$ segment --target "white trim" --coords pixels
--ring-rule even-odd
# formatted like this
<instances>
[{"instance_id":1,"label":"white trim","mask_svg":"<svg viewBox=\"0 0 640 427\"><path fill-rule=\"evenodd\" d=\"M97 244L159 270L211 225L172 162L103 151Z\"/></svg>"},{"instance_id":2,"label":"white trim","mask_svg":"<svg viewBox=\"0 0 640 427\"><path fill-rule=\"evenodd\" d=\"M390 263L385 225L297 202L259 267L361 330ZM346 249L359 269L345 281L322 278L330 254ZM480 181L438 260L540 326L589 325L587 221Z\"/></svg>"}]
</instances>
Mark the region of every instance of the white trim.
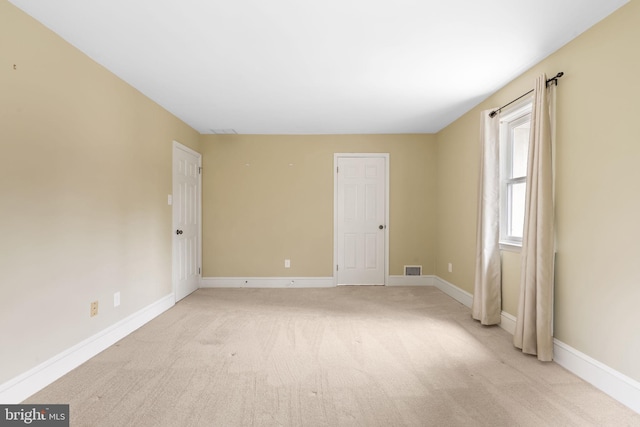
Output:
<instances>
[{"instance_id":1,"label":"white trim","mask_svg":"<svg viewBox=\"0 0 640 427\"><path fill-rule=\"evenodd\" d=\"M433 285L442 291L467 307L471 308L473 301L473 295L437 276L431 276ZM515 331L516 319L514 316L502 310L501 315L501 320L500 327L513 335Z\"/></svg>"},{"instance_id":2,"label":"white trim","mask_svg":"<svg viewBox=\"0 0 640 427\"><path fill-rule=\"evenodd\" d=\"M521 244L517 244L506 242L500 242L499 244L500 250L505 251L517 253L520 253L522 248Z\"/></svg>"},{"instance_id":3,"label":"white trim","mask_svg":"<svg viewBox=\"0 0 640 427\"><path fill-rule=\"evenodd\" d=\"M200 153L186 146L175 140L174 139L172 147L177 148L178 148L193 155L197 157L201 157Z\"/></svg>"},{"instance_id":4,"label":"white trim","mask_svg":"<svg viewBox=\"0 0 640 427\"><path fill-rule=\"evenodd\" d=\"M554 338L554 361L559 365L571 372L636 412L640 414L640 383L629 377L590 357L566 344Z\"/></svg>"},{"instance_id":5,"label":"white trim","mask_svg":"<svg viewBox=\"0 0 640 427\"><path fill-rule=\"evenodd\" d=\"M384 284L387 284L389 279L389 252L390 208L390 157L389 153L334 153L333 175L334 177L334 198L333 202L334 210L334 231L333 235L334 239L333 272L333 285L337 286L338 277L336 269L338 262L338 249L337 245L338 239L338 180L337 174L338 158L342 157L357 158L376 157L385 159L385 226L385 263Z\"/></svg>"},{"instance_id":6,"label":"white trim","mask_svg":"<svg viewBox=\"0 0 640 427\"><path fill-rule=\"evenodd\" d=\"M456 286L437 276L434 276L434 286L464 305L471 308L473 300L473 296L469 293Z\"/></svg>"},{"instance_id":7,"label":"white trim","mask_svg":"<svg viewBox=\"0 0 640 427\"><path fill-rule=\"evenodd\" d=\"M387 282L387 286L434 286L434 282L435 276L431 275L412 276L396 275L389 275Z\"/></svg>"},{"instance_id":8,"label":"white trim","mask_svg":"<svg viewBox=\"0 0 640 427\"><path fill-rule=\"evenodd\" d=\"M37 392L169 309L174 306L174 293L164 297L113 325L66 350L24 373L0 385L0 402L8 404L17 404ZM640 383L554 338L554 361L561 366L636 412L640 414ZM290 288L335 287L333 277L207 277L201 279L201 288ZM472 303L472 295L437 276L424 275L422 276L389 276L388 286L434 286L469 308ZM515 328L516 317L502 311L500 327L512 334ZM289 285L293 279L294 285Z\"/></svg>"},{"instance_id":9,"label":"white trim","mask_svg":"<svg viewBox=\"0 0 640 427\"><path fill-rule=\"evenodd\" d=\"M512 163L512 159L511 152L513 143L512 132L513 128L528 122L531 123L531 117L533 105L533 96L529 95L510 106L500 113L499 122L500 131L499 136L500 160L500 243L509 245L518 246L522 246L522 238L509 235L508 230L510 225L512 205L510 198L507 194L507 190L510 185L527 182L527 177L511 177Z\"/></svg>"},{"instance_id":10,"label":"white trim","mask_svg":"<svg viewBox=\"0 0 640 427\"><path fill-rule=\"evenodd\" d=\"M636 412L640 414L640 383L560 341L554 338L554 362L571 372ZM467 292L437 276L433 276L433 281L435 286L453 298L465 305L471 307L473 296ZM500 327L511 334L515 333L516 317L502 310Z\"/></svg>"},{"instance_id":11,"label":"white trim","mask_svg":"<svg viewBox=\"0 0 640 427\"><path fill-rule=\"evenodd\" d=\"M334 277L205 277L201 279L200 288L312 288L335 287L334 281Z\"/></svg>"},{"instance_id":12,"label":"white trim","mask_svg":"<svg viewBox=\"0 0 640 427\"><path fill-rule=\"evenodd\" d=\"M164 312L174 306L174 293L168 295L120 321L64 351L24 373L0 385L0 402L8 404L15 404L19 403L85 362Z\"/></svg>"},{"instance_id":13,"label":"white trim","mask_svg":"<svg viewBox=\"0 0 640 427\"><path fill-rule=\"evenodd\" d=\"M508 332L512 335L515 333L516 323L516 317L502 310L501 315L501 322L499 325L501 328Z\"/></svg>"}]
</instances>

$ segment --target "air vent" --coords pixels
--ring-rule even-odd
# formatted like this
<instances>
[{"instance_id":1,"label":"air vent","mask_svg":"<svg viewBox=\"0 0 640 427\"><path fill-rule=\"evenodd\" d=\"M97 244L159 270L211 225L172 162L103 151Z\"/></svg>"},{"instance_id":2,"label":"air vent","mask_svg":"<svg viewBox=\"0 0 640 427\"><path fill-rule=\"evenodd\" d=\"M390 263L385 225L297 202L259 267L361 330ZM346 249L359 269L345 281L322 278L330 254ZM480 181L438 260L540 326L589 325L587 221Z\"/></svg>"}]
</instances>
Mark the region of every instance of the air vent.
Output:
<instances>
[{"instance_id":1,"label":"air vent","mask_svg":"<svg viewBox=\"0 0 640 427\"><path fill-rule=\"evenodd\" d=\"M407 276L421 276L422 274L422 266L404 266L404 275Z\"/></svg>"},{"instance_id":2,"label":"air vent","mask_svg":"<svg viewBox=\"0 0 640 427\"><path fill-rule=\"evenodd\" d=\"M234 129L210 129L211 133L214 134L237 134L237 131Z\"/></svg>"}]
</instances>

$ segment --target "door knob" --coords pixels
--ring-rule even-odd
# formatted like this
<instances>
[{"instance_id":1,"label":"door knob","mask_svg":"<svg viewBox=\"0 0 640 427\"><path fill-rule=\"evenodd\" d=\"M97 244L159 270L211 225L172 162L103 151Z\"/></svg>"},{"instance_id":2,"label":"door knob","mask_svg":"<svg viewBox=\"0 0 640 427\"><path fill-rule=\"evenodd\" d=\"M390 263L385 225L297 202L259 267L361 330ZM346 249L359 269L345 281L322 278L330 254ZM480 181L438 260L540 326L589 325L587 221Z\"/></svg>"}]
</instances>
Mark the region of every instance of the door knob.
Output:
<instances>
[{"instance_id":1,"label":"door knob","mask_svg":"<svg viewBox=\"0 0 640 427\"><path fill-rule=\"evenodd\" d=\"M385 227L383 225L379 225L378 229L379 228L381 230Z\"/></svg>"},{"instance_id":2,"label":"door knob","mask_svg":"<svg viewBox=\"0 0 640 427\"><path fill-rule=\"evenodd\" d=\"M176 234L179 235L183 234L183 231L181 230L176 230Z\"/></svg>"}]
</instances>

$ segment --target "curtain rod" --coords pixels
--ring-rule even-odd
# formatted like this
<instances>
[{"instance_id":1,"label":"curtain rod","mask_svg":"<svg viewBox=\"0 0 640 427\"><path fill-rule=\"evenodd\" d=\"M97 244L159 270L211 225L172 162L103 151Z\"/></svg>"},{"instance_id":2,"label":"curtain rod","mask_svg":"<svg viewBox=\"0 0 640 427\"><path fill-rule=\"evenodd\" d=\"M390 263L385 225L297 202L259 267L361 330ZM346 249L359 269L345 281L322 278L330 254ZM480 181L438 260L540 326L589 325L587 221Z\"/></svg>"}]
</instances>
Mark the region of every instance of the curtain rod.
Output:
<instances>
[{"instance_id":1,"label":"curtain rod","mask_svg":"<svg viewBox=\"0 0 640 427\"><path fill-rule=\"evenodd\" d=\"M506 107L517 101L533 92L533 89L524 94L495 110L488 115L492 118L496 116L496 114ZM558 72L556 76L547 80L546 81L547 88L552 81L557 87L557 80L563 76L565 74L562 72Z\"/></svg>"}]
</instances>

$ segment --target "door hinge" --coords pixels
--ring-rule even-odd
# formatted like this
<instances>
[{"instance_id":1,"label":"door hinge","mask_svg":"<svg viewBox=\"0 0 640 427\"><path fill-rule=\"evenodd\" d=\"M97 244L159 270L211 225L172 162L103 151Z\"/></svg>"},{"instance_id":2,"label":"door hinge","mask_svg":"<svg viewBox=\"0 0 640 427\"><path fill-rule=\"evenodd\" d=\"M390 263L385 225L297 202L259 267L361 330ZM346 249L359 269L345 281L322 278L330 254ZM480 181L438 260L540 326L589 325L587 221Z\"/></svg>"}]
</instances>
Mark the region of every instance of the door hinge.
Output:
<instances>
[{"instance_id":1,"label":"door hinge","mask_svg":"<svg viewBox=\"0 0 640 427\"><path fill-rule=\"evenodd\" d=\"M201 274L201 270L202 269L198 268L198 274Z\"/></svg>"},{"instance_id":2,"label":"door hinge","mask_svg":"<svg viewBox=\"0 0 640 427\"><path fill-rule=\"evenodd\" d=\"M198 172L200 175L202 171L202 167L198 167Z\"/></svg>"},{"instance_id":3,"label":"door hinge","mask_svg":"<svg viewBox=\"0 0 640 427\"><path fill-rule=\"evenodd\" d=\"M339 173L339 167L336 167L336 173Z\"/></svg>"},{"instance_id":4,"label":"door hinge","mask_svg":"<svg viewBox=\"0 0 640 427\"><path fill-rule=\"evenodd\" d=\"M339 271L339 265L336 265L336 271Z\"/></svg>"}]
</instances>

